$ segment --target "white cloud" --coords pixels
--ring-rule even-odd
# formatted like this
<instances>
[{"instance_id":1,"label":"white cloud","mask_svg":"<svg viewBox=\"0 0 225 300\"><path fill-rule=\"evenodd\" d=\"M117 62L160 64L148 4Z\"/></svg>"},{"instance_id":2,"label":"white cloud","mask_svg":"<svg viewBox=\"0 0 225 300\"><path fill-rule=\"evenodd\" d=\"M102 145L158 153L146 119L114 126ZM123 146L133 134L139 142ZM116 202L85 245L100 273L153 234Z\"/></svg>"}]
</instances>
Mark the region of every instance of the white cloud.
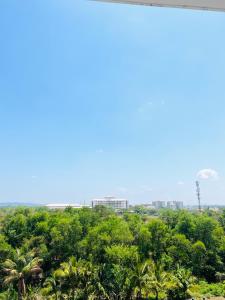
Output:
<instances>
[{"instance_id":1,"label":"white cloud","mask_svg":"<svg viewBox=\"0 0 225 300\"><path fill-rule=\"evenodd\" d=\"M218 172L216 170L210 169L204 169L200 170L197 174L197 177L200 179L208 180L209 179L217 180L219 177Z\"/></svg>"},{"instance_id":2,"label":"white cloud","mask_svg":"<svg viewBox=\"0 0 225 300\"><path fill-rule=\"evenodd\" d=\"M31 177L32 179L36 179L38 177L36 175L32 175Z\"/></svg>"},{"instance_id":3,"label":"white cloud","mask_svg":"<svg viewBox=\"0 0 225 300\"><path fill-rule=\"evenodd\" d=\"M96 153L103 153L105 151L102 149L98 149L97 148Z\"/></svg>"},{"instance_id":4,"label":"white cloud","mask_svg":"<svg viewBox=\"0 0 225 300\"><path fill-rule=\"evenodd\" d=\"M183 185L186 184L182 181L178 181L177 184L179 185Z\"/></svg>"}]
</instances>

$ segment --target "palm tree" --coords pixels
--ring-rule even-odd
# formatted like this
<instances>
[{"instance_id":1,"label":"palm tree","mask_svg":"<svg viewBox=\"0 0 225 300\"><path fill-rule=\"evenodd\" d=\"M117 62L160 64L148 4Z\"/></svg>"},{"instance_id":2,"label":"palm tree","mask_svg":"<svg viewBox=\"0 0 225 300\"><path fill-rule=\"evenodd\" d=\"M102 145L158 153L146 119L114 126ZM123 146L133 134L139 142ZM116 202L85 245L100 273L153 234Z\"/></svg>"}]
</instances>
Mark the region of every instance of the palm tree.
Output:
<instances>
[{"instance_id":1,"label":"palm tree","mask_svg":"<svg viewBox=\"0 0 225 300\"><path fill-rule=\"evenodd\" d=\"M40 290L38 287L34 288L33 287L29 287L27 293L25 297L23 297L23 300L46 300L46 298L41 295Z\"/></svg>"},{"instance_id":2,"label":"palm tree","mask_svg":"<svg viewBox=\"0 0 225 300\"><path fill-rule=\"evenodd\" d=\"M14 290L12 286L9 286L7 290L5 292L1 293L0 294L0 300L17 300L18 298L16 291Z\"/></svg>"},{"instance_id":3,"label":"palm tree","mask_svg":"<svg viewBox=\"0 0 225 300\"><path fill-rule=\"evenodd\" d=\"M60 268L53 273L53 278L54 278L60 282L61 290L67 290L71 295L71 299L74 299L79 287L79 270L77 262L75 258L76 257L71 257L68 262L65 262L61 263Z\"/></svg>"},{"instance_id":4,"label":"palm tree","mask_svg":"<svg viewBox=\"0 0 225 300\"><path fill-rule=\"evenodd\" d=\"M67 291L69 299L73 300L77 298L82 299L102 299L102 297L105 299L109 299L99 279L98 270L89 262L82 261L82 260L78 261L73 257L71 257L68 262L65 262L60 265L60 268L53 273L53 277L60 282L61 291Z\"/></svg>"},{"instance_id":5,"label":"palm tree","mask_svg":"<svg viewBox=\"0 0 225 300\"><path fill-rule=\"evenodd\" d=\"M152 261L153 262L150 262L148 270L149 270L146 285L146 292L149 293L153 293L155 296L155 300L159 300L160 298L160 294L163 294L165 298L166 297L167 291L174 286L174 279L173 275L164 271L163 266L163 265L159 263L157 264Z\"/></svg>"},{"instance_id":6,"label":"palm tree","mask_svg":"<svg viewBox=\"0 0 225 300\"><path fill-rule=\"evenodd\" d=\"M177 266L176 273L175 271L174 277L176 285L173 290L173 293L176 293L176 299L183 299L188 298L191 294L190 288L192 287L196 280L196 279L192 274L190 270L182 268L179 266Z\"/></svg>"},{"instance_id":7,"label":"palm tree","mask_svg":"<svg viewBox=\"0 0 225 300\"><path fill-rule=\"evenodd\" d=\"M148 260L146 262L142 264L138 264L135 269L133 273L133 275L131 279L131 285L134 289L134 293L135 299L142 299L143 293L146 287L147 282L149 277L148 276L149 270L151 265Z\"/></svg>"},{"instance_id":8,"label":"palm tree","mask_svg":"<svg viewBox=\"0 0 225 300\"><path fill-rule=\"evenodd\" d=\"M110 299L102 284L97 280L95 285L92 285L90 290L89 291L88 296L88 300L97 300L102 299L106 300Z\"/></svg>"},{"instance_id":9,"label":"palm tree","mask_svg":"<svg viewBox=\"0 0 225 300\"><path fill-rule=\"evenodd\" d=\"M32 252L28 253L25 255L21 254L20 250L18 249L17 248L15 258L14 260L8 259L3 263L3 267L2 270L5 275L4 281L4 285L15 284L17 285L18 299L21 300L23 296L27 295L26 294L26 280L31 277L36 278L42 273L42 269L39 267L42 261L39 257L34 257L34 253Z\"/></svg>"},{"instance_id":10,"label":"palm tree","mask_svg":"<svg viewBox=\"0 0 225 300\"><path fill-rule=\"evenodd\" d=\"M44 299L55 300L69 299L69 295L62 291L62 286L59 278L55 276L54 272L51 277L46 278L46 279L41 290L41 293L44 297Z\"/></svg>"},{"instance_id":11,"label":"palm tree","mask_svg":"<svg viewBox=\"0 0 225 300\"><path fill-rule=\"evenodd\" d=\"M60 286L57 285L57 282L53 275L52 277L48 277L45 281L43 285L43 289L41 291L44 297L45 296L54 295L54 298L57 300L59 299L60 295Z\"/></svg>"}]
</instances>

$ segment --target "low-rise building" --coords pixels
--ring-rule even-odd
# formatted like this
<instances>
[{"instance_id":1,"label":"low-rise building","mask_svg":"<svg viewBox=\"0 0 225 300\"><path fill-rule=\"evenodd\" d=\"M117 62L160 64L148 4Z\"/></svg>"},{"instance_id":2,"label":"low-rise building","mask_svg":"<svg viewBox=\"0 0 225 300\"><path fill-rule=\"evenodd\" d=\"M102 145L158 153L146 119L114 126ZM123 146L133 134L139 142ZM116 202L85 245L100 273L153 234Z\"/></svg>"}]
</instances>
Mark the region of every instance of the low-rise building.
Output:
<instances>
[{"instance_id":1,"label":"low-rise building","mask_svg":"<svg viewBox=\"0 0 225 300\"><path fill-rule=\"evenodd\" d=\"M115 209L127 209L128 207L128 200L114 197L112 196L106 196L108 197L93 199L92 202L92 207L100 206L104 206Z\"/></svg>"},{"instance_id":2,"label":"low-rise building","mask_svg":"<svg viewBox=\"0 0 225 300\"><path fill-rule=\"evenodd\" d=\"M72 204L58 203L54 203L52 204L48 204L44 207L46 207L50 209L65 209L69 207L74 208L80 209L81 208L86 207L90 207L90 206L78 204Z\"/></svg>"}]
</instances>

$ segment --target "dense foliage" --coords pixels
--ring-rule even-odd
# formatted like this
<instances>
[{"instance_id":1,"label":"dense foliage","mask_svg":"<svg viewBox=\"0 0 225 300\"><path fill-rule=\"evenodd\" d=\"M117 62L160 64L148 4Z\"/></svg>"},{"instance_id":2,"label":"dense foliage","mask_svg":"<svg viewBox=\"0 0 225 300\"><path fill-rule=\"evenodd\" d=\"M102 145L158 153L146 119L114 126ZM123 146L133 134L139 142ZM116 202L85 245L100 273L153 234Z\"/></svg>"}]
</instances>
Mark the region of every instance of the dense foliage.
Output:
<instances>
[{"instance_id":1,"label":"dense foliage","mask_svg":"<svg viewBox=\"0 0 225 300\"><path fill-rule=\"evenodd\" d=\"M79 210L68 208L64 211L52 211L42 208L23 208L4 210L0 210L0 299L90 299L162 299L179 300L186 299L194 294L225 295L225 233L225 212L216 213L208 212L202 213L183 211L162 211L159 216L151 216L137 212L133 213L125 212L119 216L102 206L92 210L87 208Z\"/></svg>"}]
</instances>

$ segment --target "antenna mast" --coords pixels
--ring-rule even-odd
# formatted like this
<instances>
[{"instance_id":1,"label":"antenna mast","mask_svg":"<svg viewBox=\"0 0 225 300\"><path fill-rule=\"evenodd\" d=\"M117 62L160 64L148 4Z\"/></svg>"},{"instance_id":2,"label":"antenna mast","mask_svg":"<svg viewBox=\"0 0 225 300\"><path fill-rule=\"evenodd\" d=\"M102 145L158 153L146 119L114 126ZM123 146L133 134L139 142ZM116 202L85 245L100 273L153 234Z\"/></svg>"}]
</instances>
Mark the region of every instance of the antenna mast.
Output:
<instances>
[{"instance_id":1,"label":"antenna mast","mask_svg":"<svg viewBox=\"0 0 225 300\"><path fill-rule=\"evenodd\" d=\"M198 202L198 208L200 212L201 210L201 199L200 186L199 181L196 181L196 191Z\"/></svg>"}]
</instances>

